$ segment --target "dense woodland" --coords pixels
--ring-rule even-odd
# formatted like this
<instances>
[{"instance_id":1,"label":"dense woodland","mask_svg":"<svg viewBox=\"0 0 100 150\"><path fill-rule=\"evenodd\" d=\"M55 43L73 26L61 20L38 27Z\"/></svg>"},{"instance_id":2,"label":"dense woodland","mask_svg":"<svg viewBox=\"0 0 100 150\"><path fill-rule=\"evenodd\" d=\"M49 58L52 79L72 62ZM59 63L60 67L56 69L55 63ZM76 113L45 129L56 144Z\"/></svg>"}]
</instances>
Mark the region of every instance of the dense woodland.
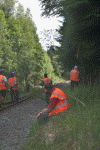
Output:
<instances>
[{"instance_id":1,"label":"dense woodland","mask_svg":"<svg viewBox=\"0 0 100 150\"><path fill-rule=\"evenodd\" d=\"M40 80L42 79L45 72L47 72L48 73L50 77L54 75L53 72L53 66L51 62L50 58L44 50L39 42L39 40L38 36L36 32L36 27L33 21L32 20L32 16L30 11L28 8L25 13L23 6L19 3L19 4L16 9L15 6L16 1L14 0L1 0L0 3L0 68L4 68L5 69L4 73L8 78L11 72L12 71L16 71L19 83L24 87L26 86L23 86L29 83L34 84L38 84L35 82L39 82L39 78ZM31 82L28 81L32 80L31 81Z\"/></svg>"},{"instance_id":2,"label":"dense woodland","mask_svg":"<svg viewBox=\"0 0 100 150\"><path fill-rule=\"evenodd\" d=\"M58 31L59 35L60 33L60 38L56 39L59 43L60 41L61 47L52 47L50 48L48 53L52 52L55 50L59 57L59 62L61 62L62 66L66 74L66 70L70 70L76 65L80 66L79 67L80 74L80 78L82 82L86 82L84 83L86 84L91 82L93 85L95 80L96 79L98 83L100 71L100 1L92 0L44 0L40 0L43 11L42 15L45 16L59 16L64 18L63 24Z\"/></svg>"},{"instance_id":3,"label":"dense woodland","mask_svg":"<svg viewBox=\"0 0 100 150\"><path fill-rule=\"evenodd\" d=\"M60 37L55 39L62 45L60 47L56 47L53 45L50 46L47 52L43 49L40 42L39 43L39 38L36 32L36 28L35 24L32 20L32 16L29 8L28 7L25 13L23 6L19 3L16 9L15 4L18 2L15 0L0 0L0 68L5 68L5 74L8 78L11 71L16 71L17 75L20 85L26 85L30 83L35 84L43 78L43 75L46 71L52 79L55 75L59 76L63 73L64 76L66 73L66 71L70 71L77 64L79 67L81 81L87 83L91 81L93 82L95 78L97 82L98 81L100 70L100 15L99 11L100 7L100 1L90 0L92 1L86 0L39 0L41 3L41 7L43 10L42 16L52 16L56 15L64 18L62 25L57 32L60 34Z\"/></svg>"}]
</instances>

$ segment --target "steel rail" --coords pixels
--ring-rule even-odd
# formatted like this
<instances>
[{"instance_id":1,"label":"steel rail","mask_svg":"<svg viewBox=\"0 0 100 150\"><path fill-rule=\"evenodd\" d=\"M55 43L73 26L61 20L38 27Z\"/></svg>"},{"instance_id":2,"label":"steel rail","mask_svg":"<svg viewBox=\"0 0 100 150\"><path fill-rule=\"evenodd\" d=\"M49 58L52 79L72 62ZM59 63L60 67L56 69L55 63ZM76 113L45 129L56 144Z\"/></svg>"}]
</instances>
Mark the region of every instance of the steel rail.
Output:
<instances>
[{"instance_id":1,"label":"steel rail","mask_svg":"<svg viewBox=\"0 0 100 150\"><path fill-rule=\"evenodd\" d=\"M5 105L3 105L4 107L0 107L0 112L8 108L17 105L19 103L23 102L23 101L28 100L29 98L32 98L30 96L28 96L30 94L28 93L19 97L18 102L15 101L15 102L8 101L7 103L5 103ZM28 97L27 96L28 96Z\"/></svg>"}]
</instances>

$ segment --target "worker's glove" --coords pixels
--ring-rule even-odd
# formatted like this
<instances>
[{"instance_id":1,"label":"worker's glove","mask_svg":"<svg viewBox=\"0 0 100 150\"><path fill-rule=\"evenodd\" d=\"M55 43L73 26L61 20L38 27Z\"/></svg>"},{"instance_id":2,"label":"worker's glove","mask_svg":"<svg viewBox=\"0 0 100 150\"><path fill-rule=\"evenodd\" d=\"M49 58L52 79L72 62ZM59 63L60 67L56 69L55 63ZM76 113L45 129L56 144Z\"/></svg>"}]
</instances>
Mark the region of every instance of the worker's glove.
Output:
<instances>
[{"instance_id":1,"label":"worker's glove","mask_svg":"<svg viewBox=\"0 0 100 150\"><path fill-rule=\"evenodd\" d=\"M41 111L46 111L48 109L46 108Z\"/></svg>"},{"instance_id":2,"label":"worker's glove","mask_svg":"<svg viewBox=\"0 0 100 150\"><path fill-rule=\"evenodd\" d=\"M42 112L41 112L37 115L37 119L41 116Z\"/></svg>"}]
</instances>

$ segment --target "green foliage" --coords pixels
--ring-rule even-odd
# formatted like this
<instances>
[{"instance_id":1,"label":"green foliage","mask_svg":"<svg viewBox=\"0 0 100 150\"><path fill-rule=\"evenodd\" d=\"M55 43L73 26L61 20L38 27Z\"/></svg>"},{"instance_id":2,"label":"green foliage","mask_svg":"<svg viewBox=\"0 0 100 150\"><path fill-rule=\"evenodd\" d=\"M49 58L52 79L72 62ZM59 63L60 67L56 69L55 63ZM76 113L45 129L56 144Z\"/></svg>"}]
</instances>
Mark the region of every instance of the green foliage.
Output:
<instances>
[{"instance_id":1,"label":"green foliage","mask_svg":"<svg viewBox=\"0 0 100 150\"><path fill-rule=\"evenodd\" d=\"M44 93L44 88L42 88L39 86L34 86L36 87L31 87L29 94L31 98L36 99L40 99L45 100Z\"/></svg>"},{"instance_id":2,"label":"green foliage","mask_svg":"<svg viewBox=\"0 0 100 150\"><path fill-rule=\"evenodd\" d=\"M23 5L19 4L16 12L14 9L15 0L11 0L9 1L1 1L0 3L2 4L0 8L0 57L0 62L1 68L5 68L5 72L4 73L7 77L8 79L10 71L16 71L18 80L19 88L21 91L26 90L27 85L31 87L31 86L35 85L42 80L46 71L50 77L54 78L54 75L53 70L54 72L53 65L51 64L51 60L50 58L47 54L42 48L40 43L39 42L39 38L36 32L36 27L33 21L32 20L32 16L30 10L27 8L26 12L24 14L24 10ZM15 11L15 15L13 15L13 11ZM10 8L7 7L11 4Z\"/></svg>"},{"instance_id":3,"label":"green foliage","mask_svg":"<svg viewBox=\"0 0 100 150\"><path fill-rule=\"evenodd\" d=\"M87 0L69 0L71 1L66 0L62 1L52 0L39 0L41 3L42 9L43 7L42 15L46 16L57 15L64 18L63 24L58 31L61 35L58 41L61 45L61 47L58 47L58 55L60 56L59 61L61 61L62 67L69 69L71 69L76 65L78 65L80 69L81 68L83 67L85 72L83 76L89 76L94 80L93 78L96 78L92 75L94 74L98 75L99 73L99 69L100 65L99 63L100 59L98 56L100 53L99 51L100 47L100 36L99 34L100 30L99 25L100 27L100 16L99 12L100 2L92 0L93 1ZM85 82L90 82L91 79L89 79Z\"/></svg>"},{"instance_id":4,"label":"green foliage","mask_svg":"<svg viewBox=\"0 0 100 150\"><path fill-rule=\"evenodd\" d=\"M8 64L8 60L11 54L11 51L10 42L7 38L7 36L9 36L7 29L7 25L4 13L1 9L0 12L0 57L1 55L0 62L0 66L4 67L2 68L8 67L9 68Z\"/></svg>"},{"instance_id":5,"label":"green foliage","mask_svg":"<svg viewBox=\"0 0 100 150\"><path fill-rule=\"evenodd\" d=\"M4 11L6 19L7 18L8 18L12 15L14 14L14 6L16 2L16 0L1 0L0 3L0 9L2 9Z\"/></svg>"},{"instance_id":6,"label":"green foliage","mask_svg":"<svg viewBox=\"0 0 100 150\"><path fill-rule=\"evenodd\" d=\"M54 70L54 72L57 76L61 77L62 72L63 72L61 64L61 61L60 64L58 60L60 56L57 54L57 49L56 51L55 47L51 46L47 52L50 58L51 58L51 62L53 66Z\"/></svg>"},{"instance_id":7,"label":"green foliage","mask_svg":"<svg viewBox=\"0 0 100 150\"><path fill-rule=\"evenodd\" d=\"M24 8L23 7L19 2L16 13L16 18L21 17L19 16L24 16Z\"/></svg>"}]
</instances>

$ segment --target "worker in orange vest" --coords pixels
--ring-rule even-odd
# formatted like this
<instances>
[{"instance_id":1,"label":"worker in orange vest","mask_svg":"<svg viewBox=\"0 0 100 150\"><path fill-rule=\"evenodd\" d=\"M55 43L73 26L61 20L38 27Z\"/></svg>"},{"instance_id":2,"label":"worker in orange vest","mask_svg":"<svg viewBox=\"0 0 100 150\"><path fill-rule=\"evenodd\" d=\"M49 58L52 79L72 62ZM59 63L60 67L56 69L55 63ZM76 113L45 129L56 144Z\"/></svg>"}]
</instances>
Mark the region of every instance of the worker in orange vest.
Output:
<instances>
[{"instance_id":1,"label":"worker in orange vest","mask_svg":"<svg viewBox=\"0 0 100 150\"><path fill-rule=\"evenodd\" d=\"M78 66L75 66L73 70L72 68L72 71L70 73L71 87L71 91L74 87L75 84L78 88L79 82L79 75Z\"/></svg>"},{"instance_id":2,"label":"worker in orange vest","mask_svg":"<svg viewBox=\"0 0 100 150\"><path fill-rule=\"evenodd\" d=\"M0 72L0 89L1 99L0 108L1 106L1 105L5 105L5 99L6 93L8 90L8 86L7 79L3 74L4 69L1 69Z\"/></svg>"},{"instance_id":3,"label":"worker in orange vest","mask_svg":"<svg viewBox=\"0 0 100 150\"><path fill-rule=\"evenodd\" d=\"M18 98L19 94L18 90L17 79L15 75L17 74L15 72L11 72L11 77L9 79L10 92L11 98L11 100L14 104L14 102L18 102Z\"/></svg>"},{"instance_id":4,"label":"worker in orange vest","mask_svg":"<svg viewBox=\"0 0 100 150\"><path fill-rule=\"evenodd\" d=\"M53 85L50 85L49 88L51 90L51 94L50 101L49 105L37 115L38 123L41 124L47 121L48 121L48 120L51 116L56 115L59 113L64 113L62 112L68 111L66 110L70 107L67 96L65 94L62 90L58 88L54 88ZM47 89L48 91L48 88Z\"/></svg>"},{"instance_id":5,"label":"worker in orange vest","mask_svg":"<svg viewBox=\"0 0 100 150\"><path fill-rule=\"evenodd\" d=\"M44 74L44 77L43 81L38 85L44 86L44 88L46 99L47 104L49 104L50 100L51 92L49 88L47 91L46 87L50 85L48 84L52 84L52 82L51 78L49 78L47 77L47 73Z\"/></svg>"}]
</instances>

